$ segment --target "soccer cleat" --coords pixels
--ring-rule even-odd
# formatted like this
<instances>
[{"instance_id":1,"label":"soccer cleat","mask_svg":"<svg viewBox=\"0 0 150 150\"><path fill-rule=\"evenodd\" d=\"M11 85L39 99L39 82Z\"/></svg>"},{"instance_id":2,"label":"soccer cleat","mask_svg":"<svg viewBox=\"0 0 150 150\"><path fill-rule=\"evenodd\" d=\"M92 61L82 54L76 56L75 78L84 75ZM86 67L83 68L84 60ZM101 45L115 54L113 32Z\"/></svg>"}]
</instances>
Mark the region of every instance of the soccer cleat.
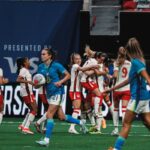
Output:
<instances>
[{"instance_id":1,"label":"soccer cleat","mask_svg":"<svg viewBox=\"0 0 150 150\"><path fill-rule=\"evenodd\" d=\"M92 126L89 128L89 132L92 132L96 130L96 126Z\"/></svg>"},{"instance_id":2,"label":"soccer cleat","mask_svg":"<svg viewBox=\"0 0 150 150\"><path fill-rule=\"evenodd\" d=\"M43 139L40 140L35 142L38 144L42 146L48 146L49 144L49 142L47 142Z\"/></svg>"},{"instance_id":3,"label":"soccer cleat","mask_svg":"<svg viewBox=\"0 0 150 150\"><path fill-rule=\"evenodd\" d=\"M94 130L89 132L91 134L101 134L101 131L100 131L95 128L96 129L92 129Z\"/></svg>"},{"instance_id":4,"label":"soccer cleat","mask_svg":"<svg viewBox=\"0 0 150 150\"><path fill-rule=\"evenodd\" d=\"M79 134L79 132L78 132L73 128L69 128L68 132L72 134Z\"/></svg>"},{"instance_id":5,"label":"soccer cleat","mask_svg":"<svg viewBox=\"0 0 150 150\"><path fill-rule=\"evenodd\" d=\"M118 136L119 134L119 132L118 131L114 129L111 133L112 136Z\"/></svg>"},{"instance_id":6,"label":"soccer cleat","mask_svg":"<svg viewBox=\"0 0 150 150\"><path fill-rule=\"evenodd\" d=\"M40 125L36 122L35 121L34 125L36 129L37 132L40 133L41 133Z\"/></svg>"},{"instance_id":7,"label":"soccer cleat","mask_svg":"<svg viewBox=\"0 0 150 150\"><path fill-rule=\"evenodd\" d=\"M18 126L18 129L21 130L25 127L23 126L22 124Z\"/></svg>"},{"instance_id":8,"label":"soccer cleat","mask_svg":"<svg viewBox=\"0 0 150 150\"><path fill-rule=\"evenodd\" d=\"M106 121L103 117L101 124L102 122L101 126L102 124L102 128L106 128L107 127L106 122Z\"/></svg>"},{"instance_id":9,"label":"soccer cleat","mask_svg":"<svg viewBox=\"0 0 150 150\"><path fill-rule=\"evenodd\" d=\"M87 126L86 128L85 121L83 119L81 122L81 128L83 133L86 134L88 131Z\"/></svg>"},{"instance_id":10,"label":"soccer cleat","mask_svg":"<svg viewBox=\"0 0 150 150\"><path fill-rule=\"evenodd\" d=\"M22 130L23 133L25 134L29 134L33 135L35 133L33 132L28 128L25 128L25 126Z\"/></svg>"}]
</instances>

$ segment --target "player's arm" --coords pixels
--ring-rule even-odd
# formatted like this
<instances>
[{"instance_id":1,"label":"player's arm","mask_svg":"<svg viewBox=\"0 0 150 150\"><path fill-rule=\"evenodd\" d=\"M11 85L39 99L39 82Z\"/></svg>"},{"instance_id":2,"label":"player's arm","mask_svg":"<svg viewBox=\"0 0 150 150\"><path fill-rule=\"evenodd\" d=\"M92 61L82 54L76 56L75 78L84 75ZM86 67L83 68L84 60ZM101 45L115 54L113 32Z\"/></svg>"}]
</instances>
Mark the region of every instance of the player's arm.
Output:
<instances>
[{"instance_id":1,"label":"player's arm","mask_svg":"<svg viewBox=\"0 0 150 150\"><path fill-rule=\"evenodd\" d=\"M0 84L6 84L10 81L8 79L3 77L4 76L0 76Z\"/></svg>"},{"instance_id":2,"label":"player's arm","mask_svg":"<svg viewBox=\"0 0 150 150\"><path fill-rule=\"evenodd\" d=\"M31 81L25 80L24 77L20 76L18 76L16 81L19 83L26 83L27 84L28 83L32 85L33 85L35 84Z\"/></svg>"},{"instance_id":3,"label":"player's arm","mask_svg":"<svg viewBox=\"0 0 150 150\"><path fill-rule=\"evenodd\" d=\"M103 92L105 93L106 92L110 92L120 88L128 84L129 84L129 78L125 80L119 84L114 86L114 87L111 88Z\"/></svg>"},{"instance_id":4,"label":"player's arm","mask_svg":"<svg viewBox=\"0 0 150 150\"><path fill-rule=\"evenodd\" d=\"M69 72L65 70L63 74L64 76L60 81L53 83L58 87L59 87L68 80L71 78L69 77L71 77Z\"/></svg>"},{"instance_id":5,"label":"player's arm","mask_svg":"<svg viewBox=\"0 0 150 150\"><path fill-rule=\"evenodd\" d=\"M99 67L96 63L96 65L91 65L83 67L80 67L80 66L76 69L83 72L88 71L92 69L97 69Z\"/></svg>"},{"instance_id":6,"label":"player's arm","mask_svg":"<svg viewBox=\"0 0 150 150\"><path fill-rule=\"evenodd\" d=\"M150 86L150 77L147 72L146 70L142 70L140 73L140 74L144 79L145 77L145 79Z\"/></svg>"}]
</instances>

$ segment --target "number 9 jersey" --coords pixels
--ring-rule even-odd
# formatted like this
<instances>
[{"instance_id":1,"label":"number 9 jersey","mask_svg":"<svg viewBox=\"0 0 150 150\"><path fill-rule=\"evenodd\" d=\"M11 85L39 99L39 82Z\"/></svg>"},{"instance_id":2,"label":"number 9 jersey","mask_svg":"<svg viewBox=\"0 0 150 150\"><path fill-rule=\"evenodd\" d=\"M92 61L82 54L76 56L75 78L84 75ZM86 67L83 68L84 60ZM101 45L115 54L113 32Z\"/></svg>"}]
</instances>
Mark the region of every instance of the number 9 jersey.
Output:
<instances>
[{"instance_id":1,"label":"number 9 jersey","mask_svg":"<svg viewBox=\"0 0 150 150\"><path fill-rule=\"evenodd\" d=\"M118 71L118 76L116 82L115 86L116 85L117 85L121 83L127 79L128 79L131 66L131 62L127 60L125 60L124 64L123 64L120 66L116 66L114 62L114 71ZM114 91L129 91L130 89L130 85L129 84L125 86L123 86L123 87L116 90Z\"/></svg>"}]
</instances>

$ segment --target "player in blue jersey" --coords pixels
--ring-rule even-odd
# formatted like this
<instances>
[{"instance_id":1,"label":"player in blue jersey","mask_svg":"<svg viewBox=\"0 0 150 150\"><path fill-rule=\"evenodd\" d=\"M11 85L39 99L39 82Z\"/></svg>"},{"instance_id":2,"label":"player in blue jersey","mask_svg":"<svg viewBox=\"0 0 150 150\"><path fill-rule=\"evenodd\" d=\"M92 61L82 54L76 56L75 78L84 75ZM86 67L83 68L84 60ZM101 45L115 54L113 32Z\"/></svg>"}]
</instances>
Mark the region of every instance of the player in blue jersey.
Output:
<instances>
[{"instance_id":1,"label":"player in blue jersey","mask_svg":"<svg viewBox=\"0 0 150 150\"><path fill-rule=\"evenodd\" d=\"M50 48L46 48L41 51L41 58L43 63L39 65L38 69L38 73L39 73L43 74L46 78L46 85L45 83L47 98L49 105L49 107L47 112L45 115L47 119L46 131L45 138L35 142L42 146L48 146L49 144L49 140L51 137L54 125L54 122L53 117L57 111L57 113L60 120L64 120L68 122L74 123L79 125L82 127L84 134L87 130L84 123L84 122L81 121L73 118L73 117L69 115L65 115L62 109L61 104L62 103L63 85L66 81L70 79L70 75L66 69L59 63L55 61L55 55L54 51Z\"/></svg>"},{"instance_id":2,"label":"player in blue jersey","mask_svg":"<svg viewBox=\"0 0 150 150\"><path fill-rule=\"evenodd\" d=\"M117 139L115 143L114 149L113 147L109 148L109 150L121 150L124 144L124 143L128 136L131 126L132 123L137 113L138 114L142 114L142 119L145 126L149 129L150 129L150 94L146 87L147 84L150 85L150 78L146 70L146 67L144 58L143 53L140 47L140 45L137 39L135 38L130 38L127 43L126 48L127 54L129 57L131 61L131 69L129 74L129 78L125 81L117 85L110 89L110 91L117 89L129 83L130 83L131 99L128 104L127 109L123 123L123 126Z\"/></svg>"}]
</instances>

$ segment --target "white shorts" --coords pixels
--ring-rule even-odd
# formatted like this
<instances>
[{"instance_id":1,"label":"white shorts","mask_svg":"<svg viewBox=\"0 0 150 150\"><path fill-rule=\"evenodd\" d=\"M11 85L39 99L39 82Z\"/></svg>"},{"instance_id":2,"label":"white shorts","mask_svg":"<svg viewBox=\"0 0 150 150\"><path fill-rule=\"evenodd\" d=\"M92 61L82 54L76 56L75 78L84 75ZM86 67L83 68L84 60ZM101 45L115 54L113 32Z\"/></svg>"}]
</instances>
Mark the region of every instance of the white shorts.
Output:
<instances>
[{"instance_id":1,"label":"white shorts","mask_svg":"<svg viewBox=\"0 0 150 150\"><path fill-rule=\"evenodd\" d=\"M51 104L61 106L64 100L64 96L59 94L58 95L54 95L47 99L49 104Z\"/></svg>"},{"instance_id":2,"label":"white shorts","mask_svg":"<svg viewBox=\"0 0 150 150\"><path fill-rule=\"evenodd\" d=\"M144 101L140 100L142 101L130 100L128 104L127 109L134 112L138 114L145 113L146 113L150 112L150 100L146 100Z\"/></svg>"}]
</instances>

